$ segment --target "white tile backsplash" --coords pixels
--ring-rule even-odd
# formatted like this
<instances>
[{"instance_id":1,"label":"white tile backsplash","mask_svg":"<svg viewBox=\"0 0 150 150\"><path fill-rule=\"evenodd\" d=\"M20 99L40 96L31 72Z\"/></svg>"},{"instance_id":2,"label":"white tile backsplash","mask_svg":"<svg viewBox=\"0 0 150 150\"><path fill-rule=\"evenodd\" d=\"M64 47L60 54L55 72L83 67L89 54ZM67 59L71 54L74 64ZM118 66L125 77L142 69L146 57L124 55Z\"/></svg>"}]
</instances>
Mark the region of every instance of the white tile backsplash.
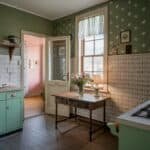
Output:
<instances>
[{"instance_id":1,"label":"white tile backsplash","mask_svg":"<svg viewBox=\"0 0 150 150\"><path fill-rule=\"evenodd\" d=\"M13 56L11 61L9 60L9 56L7 55L0 55L0 87L2 84L6 84L20 87L21 81L21 57L19 56Z\"/></svg>"},{"instance_id":2,"label":"white tile backsplash","mask_svg":"<svg viewBox=\"0 0 150 150\"><path fill-rule=\"evenodd\" d=\"M147 54L141 54L123 55L109 56L108 63L108 78L109 90L111 94L112 101L107 105L107 112L109 109L109 113L107 113L107 120L109 120L114 121L116 117L122 113L127 111L131 109L142 102L150 99L150 55L149 53Z\"/></svg>"}]
</instances>

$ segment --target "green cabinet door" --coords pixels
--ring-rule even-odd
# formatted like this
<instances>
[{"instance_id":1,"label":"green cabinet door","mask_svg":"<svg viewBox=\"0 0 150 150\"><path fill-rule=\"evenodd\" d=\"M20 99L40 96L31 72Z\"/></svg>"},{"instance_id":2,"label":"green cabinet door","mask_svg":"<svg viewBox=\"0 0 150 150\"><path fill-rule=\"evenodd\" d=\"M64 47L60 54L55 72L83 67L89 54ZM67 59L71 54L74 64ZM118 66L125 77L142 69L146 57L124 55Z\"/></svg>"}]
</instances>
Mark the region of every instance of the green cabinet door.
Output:
<instances>
[{"instance_id":1,"label":"green cabinet door","mask_svg":"<svg viewBox=\"0 0 150 150\"><path fill-rule=\"evenodd\" d=\"M150 150L150 132L149 130L145 130L138 128L133 127L124 125L122 124L120 124L119 133L119 150Z\"/></svg>"},{"instance_id":2,"label":"green cabinet door","mask_svg":"<svg viewBox=\"0 0 150 150\"><path fill-rule=\"evenodd\" d=\"M21 111L22 107L22 100L19 98L13 98L9 100L7 100L7 110L6 115L7 129L7 133L14 131L21 128L22 120L22 109Z\"/></svg>"},{"instance_id":3,"label":"green cabinet door","mask_svg":"<svg viewBox=\"0 0 150 150\"><path fill-rule=\"evenodd\" d=\"M5 134L6 130L6 101L0 101L0 135Z\"/></svg>"}]
</instances>

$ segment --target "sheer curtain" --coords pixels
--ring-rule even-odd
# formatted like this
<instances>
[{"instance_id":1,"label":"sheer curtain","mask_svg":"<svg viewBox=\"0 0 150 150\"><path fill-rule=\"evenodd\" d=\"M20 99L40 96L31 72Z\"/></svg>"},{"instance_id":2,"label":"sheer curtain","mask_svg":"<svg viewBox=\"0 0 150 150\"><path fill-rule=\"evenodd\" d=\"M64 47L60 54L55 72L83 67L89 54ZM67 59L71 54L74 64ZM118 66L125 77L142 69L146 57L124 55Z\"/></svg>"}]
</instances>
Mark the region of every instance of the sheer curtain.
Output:
<instances>
[{"instance_id":1,"label":"sheer curtain","mask_svg":"<svg viewBox=\"0 0 150 150\"><path fill-rule=\"evenodd\" d=\"M104 33L104 15L99 15L97 16L89 17L80 21L79 24L79 29L78 36L81 40L82 39L85 37L93 35L99 35Z\"/></svg>"}]
</instances>

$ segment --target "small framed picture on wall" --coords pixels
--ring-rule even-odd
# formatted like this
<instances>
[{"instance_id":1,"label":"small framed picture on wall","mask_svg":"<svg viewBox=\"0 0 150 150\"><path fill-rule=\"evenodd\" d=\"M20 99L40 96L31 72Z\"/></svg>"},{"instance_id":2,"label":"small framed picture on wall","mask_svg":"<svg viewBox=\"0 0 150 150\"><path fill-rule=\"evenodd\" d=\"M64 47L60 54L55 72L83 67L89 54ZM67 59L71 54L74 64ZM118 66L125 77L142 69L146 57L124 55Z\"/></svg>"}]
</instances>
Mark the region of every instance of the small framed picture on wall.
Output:
<instances>
[{"instance_id":1,"label":"small framed picture on wall","mask_svg":"<svg viewBox=\"0 0 150 150\"><path fill-rule=\"evenodd\" d=\"M131 31L129 30L124 31L120 32L120 43L127 43L131 42Z\"/></svg>"}]
</instances>

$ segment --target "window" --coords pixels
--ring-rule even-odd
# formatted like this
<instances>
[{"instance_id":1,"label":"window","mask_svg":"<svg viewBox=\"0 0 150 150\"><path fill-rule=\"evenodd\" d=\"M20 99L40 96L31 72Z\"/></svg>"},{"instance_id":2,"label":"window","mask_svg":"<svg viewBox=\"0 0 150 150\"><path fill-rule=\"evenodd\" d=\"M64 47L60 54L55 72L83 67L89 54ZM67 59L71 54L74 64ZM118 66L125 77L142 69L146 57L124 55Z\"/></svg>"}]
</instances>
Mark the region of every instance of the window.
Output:
<instances>
[{"instance_id":1,"label":"window","mask_svg":"<svg viewBox=\"0 0 150 150\"><path fill-rule=\"evenodd\" d=\"M77 42L78 48L78 70L79 72L83 72L90 75L91 77L94 75L100 75L106 82L107 74L107 59L106 50L107 46L106 43L107 36L106 34L107 32L105 27L108 25L106 25L107 15L107 10L105 7L104 9L100 8L99 9L79 16L76 19L76 23L78 27L78 38Z\"/></svg>"},{"instance_id":2,"label":"window","mask_svg":"<svg viewBox=\"0 0 150 150\"><path fill-rule=\"evenodd\" d=\"M81 62L82 62L81 65L81 72L83 72L89 74L90 76L95 75L99 75L103 76L104 68L104 62L103 64L104 60L103 58L104 56L104 35L102 34L98 35L90 36L85 37L82 41L81 39L82 46L82 50L81 48L82 53L81 58L82 59Z\"/></svg>"}]
</instances>

